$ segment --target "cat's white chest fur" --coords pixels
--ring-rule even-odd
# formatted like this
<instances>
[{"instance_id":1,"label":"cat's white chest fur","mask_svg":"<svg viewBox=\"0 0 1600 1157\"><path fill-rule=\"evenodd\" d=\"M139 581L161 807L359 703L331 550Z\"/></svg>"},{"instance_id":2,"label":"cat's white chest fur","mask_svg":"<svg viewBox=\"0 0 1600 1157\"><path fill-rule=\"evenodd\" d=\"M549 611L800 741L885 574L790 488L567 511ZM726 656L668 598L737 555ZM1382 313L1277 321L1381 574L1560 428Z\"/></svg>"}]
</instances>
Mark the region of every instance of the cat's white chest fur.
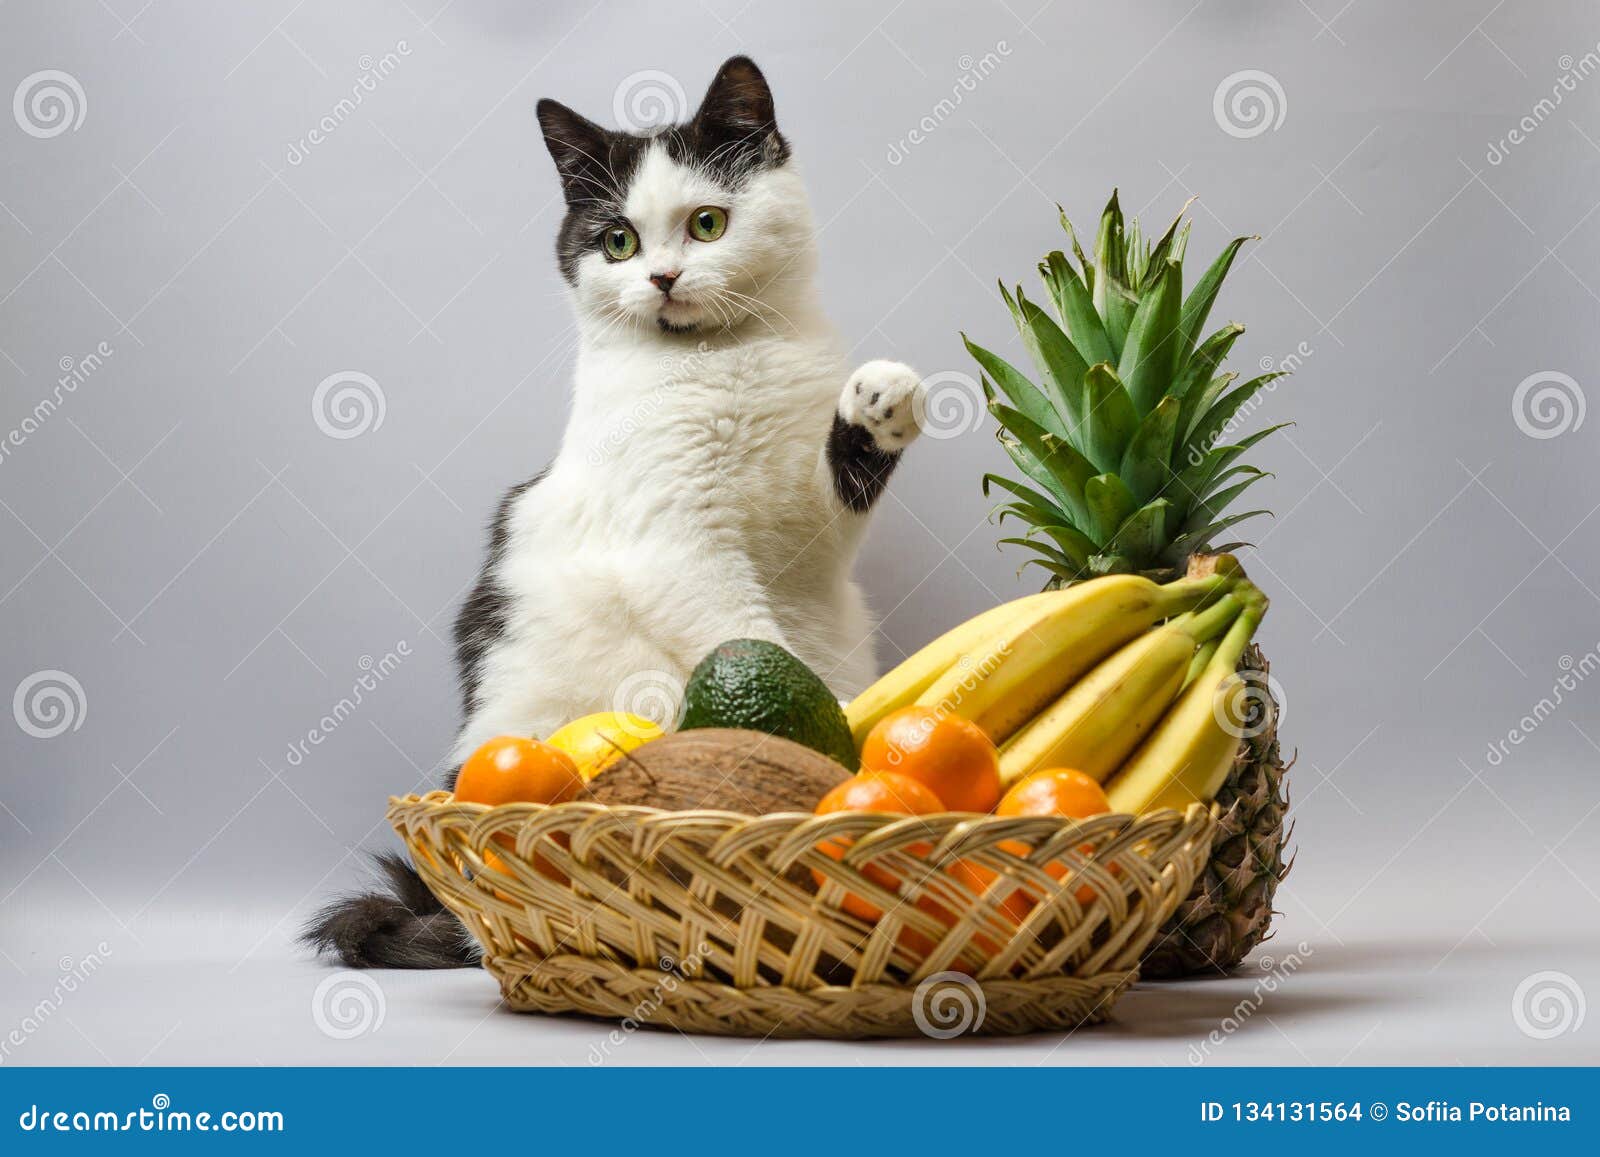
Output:
<instances>
[{"instance_id":1,"label":"cat's white chest fur","mask_svg":"<svg viewBox=\"0 0 1600 1157\"><path fill-rule=\"evenodd\" d=\"M572 717L601 709L663 714L699 658L728 637L760 637L786 645L844 697L862 688L874 674L871 621L849 571L863 525L834 499L824 448L845 374L831 334L756 337L720 348L649 336L626 349L585 351L579 362L574 407L559 455L544 480L521 494L509 514L505 548L494 575L509 599L505 633L484 658L480 702L456 744L457 759L502 731L547 734Z\"/></svg>"},{"instance_id":2,"label":"cat's white chest fur","mask_svg":"<svg viewBox=\"0 0 1600 1157\"><path fill-rule=\"evenodd\" d=\"M844 367L828 334L760 338L720 348L650 337L633 349L586 352L579 365L575 408L555 470L582 476L584 489L599 505L612 505L630 533L653 533L664 529L655 520L666 508L689 523L666 530L676 539L688 531L740 524L757 529L778 513L826 520L814 501L798 506L802 489L809 500L833 412Z\"/></svg>"}]
</instances>

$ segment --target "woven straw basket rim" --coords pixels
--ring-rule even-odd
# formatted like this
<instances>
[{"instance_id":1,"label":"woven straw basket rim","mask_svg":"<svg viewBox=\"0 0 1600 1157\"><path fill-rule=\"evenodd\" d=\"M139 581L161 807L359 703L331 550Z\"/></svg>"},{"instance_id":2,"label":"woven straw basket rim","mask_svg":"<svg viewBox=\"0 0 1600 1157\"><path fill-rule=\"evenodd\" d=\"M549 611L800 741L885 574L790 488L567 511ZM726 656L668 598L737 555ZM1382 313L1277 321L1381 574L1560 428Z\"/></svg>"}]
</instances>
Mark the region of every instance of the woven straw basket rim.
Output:
<instances>
[{"instance_id":1,"label":"woven straw basket rim","mask_svg":"<svg viewBox=\"0 0 1600 1157\"><path fill-rule=\"evenodd\" d=\"M428 886L477 939L510 1007L520 1011L587 1014L624 1022L730 1035L848 1038L947 1034L938 1017L964 1000L976 1016L963 1030L999 1034L1070 1028L1100 1021L1135 978L1144 948L1190 889L1208 854L1215 813L1208 807L1078 820L951 813L912 817L859 812L752 815L712 810L677 811L590 803L480 805L437 792L391 798L387 814Z\"/></svg>"}]
</instances>

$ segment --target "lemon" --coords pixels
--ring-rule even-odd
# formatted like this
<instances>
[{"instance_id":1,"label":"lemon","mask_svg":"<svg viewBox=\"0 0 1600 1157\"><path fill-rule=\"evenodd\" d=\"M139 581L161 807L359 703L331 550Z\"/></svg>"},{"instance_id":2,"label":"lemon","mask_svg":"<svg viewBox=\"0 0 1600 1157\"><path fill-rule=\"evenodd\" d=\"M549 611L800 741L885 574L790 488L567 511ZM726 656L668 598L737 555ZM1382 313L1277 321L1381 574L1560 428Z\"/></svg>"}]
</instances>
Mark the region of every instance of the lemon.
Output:
<instances>
[{"instance_id":1,"label":"lemon","mask_svg":"<svg viewBox=\"0 0 1600 1157\"><path fill-rule=\"evenodd\" d=\"M576 764L583 780L587 782L621 756L664 734L663 729L651 720L626 712L598 712L574 719L549 736L546 742L568 754Z\"/></svg>"}]
</instances>

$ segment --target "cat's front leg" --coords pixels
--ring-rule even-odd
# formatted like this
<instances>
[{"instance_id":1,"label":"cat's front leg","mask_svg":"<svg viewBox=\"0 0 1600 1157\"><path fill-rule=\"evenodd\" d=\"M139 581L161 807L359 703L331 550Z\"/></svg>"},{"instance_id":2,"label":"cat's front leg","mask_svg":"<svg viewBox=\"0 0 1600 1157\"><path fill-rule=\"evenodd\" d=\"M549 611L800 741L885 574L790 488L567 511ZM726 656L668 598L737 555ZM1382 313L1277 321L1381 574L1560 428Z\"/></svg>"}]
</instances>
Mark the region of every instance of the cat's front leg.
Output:
<instances>
[{"instance_id":1,"label":"cat's front leg","mask_svg":"<svg viewBox=\"0 0 1600 1157\"><path fill-rule=\"evenodd\" d=\"M834 491L839 501L856 513L869 510L884 489L904 449L919 436L923 402L923 386L916 372L903 363L879 359L865 363L850 375L841 393L827 447L827 458L831 471Z\"/></svg>"}]
</instances>

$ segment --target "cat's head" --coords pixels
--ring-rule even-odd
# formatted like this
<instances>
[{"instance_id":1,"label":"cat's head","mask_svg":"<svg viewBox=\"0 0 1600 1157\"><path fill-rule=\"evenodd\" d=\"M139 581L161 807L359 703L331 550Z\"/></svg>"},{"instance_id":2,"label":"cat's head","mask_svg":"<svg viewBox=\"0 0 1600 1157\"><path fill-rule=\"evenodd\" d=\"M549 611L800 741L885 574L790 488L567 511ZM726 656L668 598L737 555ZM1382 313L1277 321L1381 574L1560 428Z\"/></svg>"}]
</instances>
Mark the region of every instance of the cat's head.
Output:
<instances>
[{"instance_id":1,"label":"cat's head","mask_svg":"<svg viewBox=\"0 0 1600 1157\"><path fill-rule=\"evenodd\" d=\"M557 241L557 260L587 322L599 325L647 325L668 332L699 332L782 316L787 283L808 274L813 239L810 216L786 143L777 128L772 94L756 64L740 55L722 65L694 116L685 123L642 135L605 129L551 99L539 101L537 115L561 182L567 208Z\"/></svg>"}]
</instances>

